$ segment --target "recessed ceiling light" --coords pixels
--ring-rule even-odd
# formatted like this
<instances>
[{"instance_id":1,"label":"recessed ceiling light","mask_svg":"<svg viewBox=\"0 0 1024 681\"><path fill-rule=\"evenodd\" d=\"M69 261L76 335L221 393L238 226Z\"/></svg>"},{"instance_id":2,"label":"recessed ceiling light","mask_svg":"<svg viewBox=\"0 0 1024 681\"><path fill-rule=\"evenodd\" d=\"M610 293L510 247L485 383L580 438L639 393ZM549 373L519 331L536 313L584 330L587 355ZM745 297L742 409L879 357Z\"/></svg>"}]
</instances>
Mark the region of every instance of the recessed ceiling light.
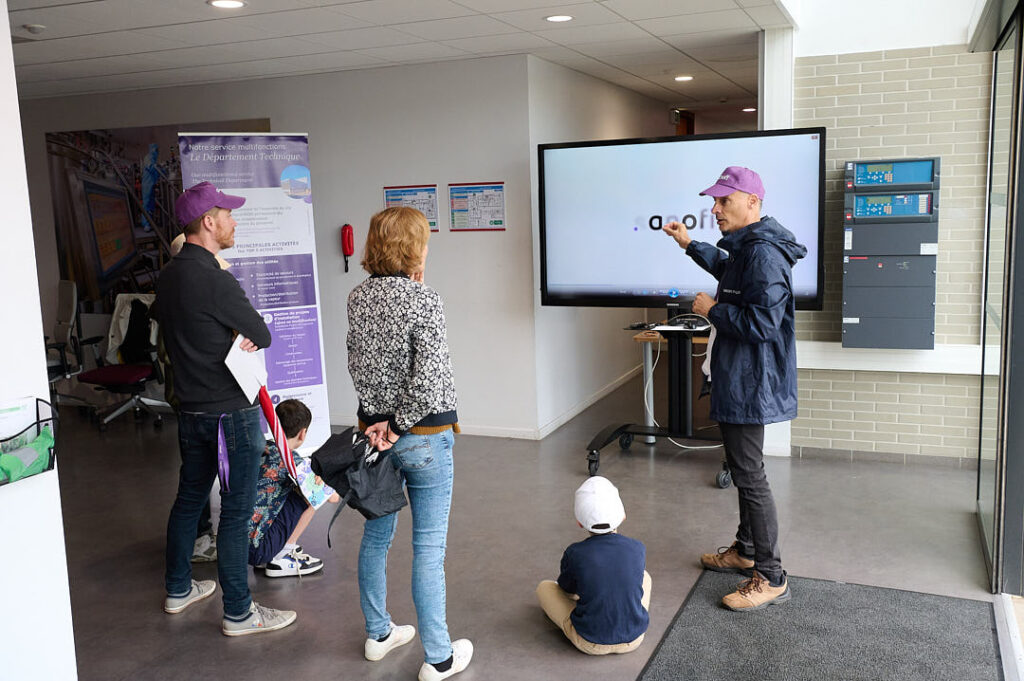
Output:
<instances>
[{"instance_id":1,"label":"recessed ceiling light","mask_svg":"<svg viewBox=\"0 0 1024 681\"><path fill-rule=\"evenodd\" d=\"M556 22L554 23L571 21L574 17L567 15L554 15L545 17L546 20L550 22Z\"/></svg>"},{"instance_id":2,"label":"recessed ceiling light","mask_svg":"<svg viewBox=\"0 0 1024 681\"><path fill-rule=\"evenodd\" d=\"M206 0L207 4L217 8L226 9L237 9L242 7L246 4L245 0Z\"/></svg>"},{"instance_id":3,"label":"recessed ceiling light","mask_svg":"<svg viewBox=\"0 0 1024 681\"><path fill-rule=\"evenodd\" d=\"M748 113L752 112L756 112L757 109L753 107L749 107L741 109L743 112L747 112Z\"/></svg>"},{"instance_id":4,"label":"recessed ceiling light","mask_svg":"<svg viewBox=\"0 0 1024 681\"><path fill-rule=\"evenodd\" d=\"M680 82L684 82L693 80L693 76L687 75L679 75L674 78L675 81Z\"/></svg>"}]
</instances>

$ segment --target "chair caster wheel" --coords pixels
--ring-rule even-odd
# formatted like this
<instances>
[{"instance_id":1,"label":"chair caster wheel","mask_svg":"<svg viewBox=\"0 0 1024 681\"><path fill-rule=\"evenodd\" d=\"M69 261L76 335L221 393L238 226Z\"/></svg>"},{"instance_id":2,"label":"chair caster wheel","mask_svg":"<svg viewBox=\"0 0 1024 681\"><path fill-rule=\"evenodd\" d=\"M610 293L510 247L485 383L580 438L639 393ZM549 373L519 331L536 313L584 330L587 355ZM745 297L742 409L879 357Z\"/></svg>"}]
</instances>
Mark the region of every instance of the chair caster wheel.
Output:
<instances>
[{"instance_id":1,"label":"chair caster wheel","mask_svg":"<svg viewBox=\"0 0 1024 681\"><path fill-rule=\"evenodd\" d=\"M724 470L719 472L716 476L716 482L717 486L721 489L726 489L730 487L732 483L731 474L728 470Z\"/></svg>"},{"instance_id":2,"label":"chair caster wheel","mask_svg":"<svg viewBox=\"0 0 1024 681\"><path fill-rule=\"evenodd\" d=\"M599 466L599 451L595 450L591 450L588 454L587 458L588 460L588 470L589 476L594 476L597 474Z\"/></svg>"},{"instance_id":3,"label":"chair caster wheel","mask_svg":"<svg viewBox=\"0 0 1024 681\"><path fill-rule=\"evenodd\" d=\"M619 438L619 445L622 450L629 450L630 447L635 437L630 433L623 433Z\"/></svg>"}]
</instances>

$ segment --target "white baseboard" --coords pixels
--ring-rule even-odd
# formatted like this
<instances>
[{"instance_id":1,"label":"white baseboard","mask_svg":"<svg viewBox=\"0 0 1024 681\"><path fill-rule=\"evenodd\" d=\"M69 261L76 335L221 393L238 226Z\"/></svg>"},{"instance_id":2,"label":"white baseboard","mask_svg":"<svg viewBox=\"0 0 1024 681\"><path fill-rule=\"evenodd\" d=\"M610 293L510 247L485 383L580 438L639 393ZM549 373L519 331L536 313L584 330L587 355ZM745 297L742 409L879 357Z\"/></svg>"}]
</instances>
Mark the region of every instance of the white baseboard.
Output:
<instances>
[{"instance_id":1,"label":"white baseboard","mask_svg":"<svg viewBox=\"0 0 1024 681\"><path fill-rule=\"evenodd\" d=\"M604 386L591 396L578 403L541 427L534 439L542 439L589 407L621 386L639 374L642 370L642 366L636 366ZM638 395L637 399L642 401L642 395Z\"/></svg>"}]
</instances>

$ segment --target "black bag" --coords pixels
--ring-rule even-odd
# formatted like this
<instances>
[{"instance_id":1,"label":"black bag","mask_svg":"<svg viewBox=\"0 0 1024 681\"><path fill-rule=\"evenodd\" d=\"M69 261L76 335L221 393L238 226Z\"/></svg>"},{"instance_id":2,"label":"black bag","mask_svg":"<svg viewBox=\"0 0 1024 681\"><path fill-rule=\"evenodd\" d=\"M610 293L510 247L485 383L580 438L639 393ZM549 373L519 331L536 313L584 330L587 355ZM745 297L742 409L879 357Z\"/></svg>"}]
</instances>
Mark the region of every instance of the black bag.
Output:
<instances>
[{"instance_id":1,"label":"black bag","mask_svg":"<svg viewBox=\"0 0 1024 681\"><path fill-rule=\"evenodd\" d=\"M408 504L404 489L404 479L400 470L394 467L390 455L390 450L379 452L370 445L368 439L354 428L349 428L343 432L333 435L311 456L311 469L342 497L328 528L328 546L331 546L330 531L337 517L346 504L357 510L367 519L379 518L396 512Z\"/></svg>"}]
</instances>

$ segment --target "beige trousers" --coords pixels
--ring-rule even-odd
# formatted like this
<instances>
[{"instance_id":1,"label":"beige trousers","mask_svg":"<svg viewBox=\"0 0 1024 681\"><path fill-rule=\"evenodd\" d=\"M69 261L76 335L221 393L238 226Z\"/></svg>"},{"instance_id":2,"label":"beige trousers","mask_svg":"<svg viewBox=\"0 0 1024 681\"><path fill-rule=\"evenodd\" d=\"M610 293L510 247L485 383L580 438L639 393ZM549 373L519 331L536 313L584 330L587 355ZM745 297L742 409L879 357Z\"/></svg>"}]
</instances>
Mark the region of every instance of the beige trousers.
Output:
<instances>
[{"instance_id":1,"label":"beige trousers","mask_svg":"<svg viewBox=\"0 0 1024 681\"><path fill-rule=\"evenodd\" d=\"M570 617L575 607L577 598L561 589L554 580L544 580L538 586L536 592L542 608L551 621L557 625L576 648L589 655L601 655L631 652L640 646L644 639L644 633L632 642L610 645L593 643L584 639L576 632ZM645 610L649 610L652 581L648 572L644 570L641 604Z\"/></svg>"}]
</instances>

